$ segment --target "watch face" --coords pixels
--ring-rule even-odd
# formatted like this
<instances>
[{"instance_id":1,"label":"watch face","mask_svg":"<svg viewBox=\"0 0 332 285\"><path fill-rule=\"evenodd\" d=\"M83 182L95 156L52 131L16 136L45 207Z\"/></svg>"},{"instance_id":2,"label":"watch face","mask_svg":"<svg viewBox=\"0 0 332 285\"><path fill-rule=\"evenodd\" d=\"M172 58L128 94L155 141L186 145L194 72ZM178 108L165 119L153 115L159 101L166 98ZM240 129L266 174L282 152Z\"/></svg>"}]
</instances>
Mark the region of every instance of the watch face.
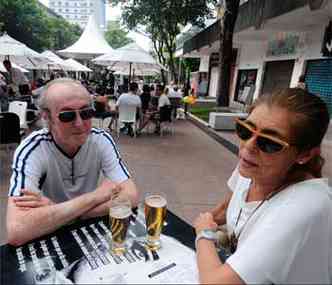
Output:
<instances>
[{"instance_id":1,"label":"watch face","mask_svg":"<svg viewBox=\"0 0 332 285\"><path fill-rule=\"evenodd\" d=\"M211 230L202 230L202 236L207 238L210 239L217 239L217 235L216 232L215 232Z\"/></svg>"}]
</instances>

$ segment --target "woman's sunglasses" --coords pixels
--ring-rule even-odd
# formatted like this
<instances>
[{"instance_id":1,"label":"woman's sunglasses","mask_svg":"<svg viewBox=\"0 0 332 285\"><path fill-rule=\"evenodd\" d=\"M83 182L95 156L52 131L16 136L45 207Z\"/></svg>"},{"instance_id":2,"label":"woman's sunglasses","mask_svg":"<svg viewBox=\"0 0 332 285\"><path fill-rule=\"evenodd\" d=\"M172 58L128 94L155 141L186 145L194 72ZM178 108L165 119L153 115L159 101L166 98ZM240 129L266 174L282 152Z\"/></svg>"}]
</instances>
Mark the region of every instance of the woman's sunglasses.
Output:
<instances>
[{"instance_id":1,"label":"woman's sunglasses","mask_svg":"<svg viewBox=\"0 0 332 285\"><path fill-rule=\"evenodd\" d=\"M61 122L66 123L74 121L76 119L77 113L78 113L82 120L86 120L91 119L94 115L95 112L93 108L91 107L90 107L78 110L63 111L58 114L58 117Z\"/></svg>"},{"instance_id":2,"label":"woman's sunglasses","mask_svg":"<svg viewBox=\"0 0 332 285\"><path fill-rule=\"evenodd\" d=\"M282 151L290 146L290 144L282 140L271 135L261 133L261 132L256 130L244 121L239 119L236 119L236 123L235 127L236 133L241 140L246 141L250 139L253 135L256 135L256 144L257 146L262 152L270 154L275 153Z\"/></svg>"}]
</instances>

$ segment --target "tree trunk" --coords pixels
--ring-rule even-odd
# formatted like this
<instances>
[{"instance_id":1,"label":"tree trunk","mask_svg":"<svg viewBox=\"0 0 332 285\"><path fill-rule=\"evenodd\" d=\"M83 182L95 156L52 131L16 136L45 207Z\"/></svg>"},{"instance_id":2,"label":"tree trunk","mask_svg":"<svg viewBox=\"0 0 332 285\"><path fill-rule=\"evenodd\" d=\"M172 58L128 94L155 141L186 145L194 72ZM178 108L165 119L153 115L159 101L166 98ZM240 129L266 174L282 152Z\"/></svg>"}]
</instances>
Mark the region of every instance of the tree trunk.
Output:
<instances>
[{"instance_id":1,"label":"tree trunk","mask_svg":"<svg viewBox=\"0 0 332 285\"><path fill-rule=\"evenodd\" d=\"M238 13L239 5L240 0L225 0L226 6L227 7L225 13L224 18L221 19L220 34L219 64L219 71L217 99L217 106L229 106L229 101L231 70L232 63L233 41L233 34L236 21Z\"/></svg>"}]
</instances>

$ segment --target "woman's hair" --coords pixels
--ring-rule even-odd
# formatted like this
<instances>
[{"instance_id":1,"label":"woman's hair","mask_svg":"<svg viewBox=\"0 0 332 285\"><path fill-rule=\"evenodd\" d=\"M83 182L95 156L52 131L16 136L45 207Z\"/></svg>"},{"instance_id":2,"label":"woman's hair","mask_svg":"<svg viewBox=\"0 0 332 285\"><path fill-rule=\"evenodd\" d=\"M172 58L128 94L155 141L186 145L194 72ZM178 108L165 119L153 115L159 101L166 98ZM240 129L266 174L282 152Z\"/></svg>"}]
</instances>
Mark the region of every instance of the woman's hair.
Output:
<instances>
[{"instance_id":1,"label":"woman's hair","mask_svg":"<svg viewBox=\"0 0 332 285\"><path fill-rule=\"evenodd\" d=\"M302 89L298 88L288 88L275 92L270 95L264 95L255 100L249 111L250 114L257 106L266 105L269 107L279 107L293 114L292 118L290 122L292 136L291 141L297 148L299 152L313 149L315 147L319 147L328 128L330 118L327 106L321 98ZM321 177L321 171L325 160L318 154L305 164L295 164L292 170L296 172L309 173L315 177Z\"/></svg>"},{"instance_id":2,"label":"woman's hair","mask_svg":"<svg viewBox=\"0 0 332 285\"><path fill-rule=\"evenodd\" d=\"M145 93L149 93L150 92L150 88L149 85L145 84L143 86L143 92Z\"/></svg>"}]
</instances>

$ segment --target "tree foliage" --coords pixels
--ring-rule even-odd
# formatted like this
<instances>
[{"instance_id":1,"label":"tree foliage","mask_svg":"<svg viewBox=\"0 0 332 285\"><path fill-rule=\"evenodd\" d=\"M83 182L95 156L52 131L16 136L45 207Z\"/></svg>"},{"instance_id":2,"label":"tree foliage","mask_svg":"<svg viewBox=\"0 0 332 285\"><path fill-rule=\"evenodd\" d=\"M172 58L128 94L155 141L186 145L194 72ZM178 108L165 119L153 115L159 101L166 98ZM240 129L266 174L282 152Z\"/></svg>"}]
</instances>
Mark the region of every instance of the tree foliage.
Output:
<instances>
[{"instance_id":1,"label":"tree foliage","mask_svg":"<svg viewBox=\"0 0 332 285\"><path fill-rule=\"evenodd\" d=\"M17 40L24 43L33 49L40 51L47 49L60 49L72 43L77 39L81 32L79 26L70 24L67 21L60 17L51 17L47 15L46 10L41 7L37 0L0 0L0 28L2 32L6 32L11 36Z\"/></svg>"},{"instance_id":2,"label":"tree foliage","mask_svg":"<svg viewBox=\"0 0 332 285\"><path fill-rule=\"evenodd\" d=\"M211 10L208 5L217 1L213 0L133 0L113 0L111 5L117 5L119 2L122 6L123 14L123 20L129 29L134 29L140 31L144 28L144 32L148 34L152 41L154 50L157 55L160 62L164 65L168 65L174 79L177 78L176 71L176 66L174 56L176 48L176 37L180 32L180 27L190 23L203 27L205 18L211 16Z\"/></svg>"},{"instance_id":3,"label":"tree foliage","mask_svg":"<svg viewBox=\"0 0 332 285\"><path fill-rule=\"evenodd\" d=\"M127 37L128 33L126 29L121 27L120 22L121 21L110 21L108 25L107 30L105 33L105 37L106 41L110 44L112 48L116 49L126 45L134 41L132 39Z\"/></svg>"}]
</instances>

